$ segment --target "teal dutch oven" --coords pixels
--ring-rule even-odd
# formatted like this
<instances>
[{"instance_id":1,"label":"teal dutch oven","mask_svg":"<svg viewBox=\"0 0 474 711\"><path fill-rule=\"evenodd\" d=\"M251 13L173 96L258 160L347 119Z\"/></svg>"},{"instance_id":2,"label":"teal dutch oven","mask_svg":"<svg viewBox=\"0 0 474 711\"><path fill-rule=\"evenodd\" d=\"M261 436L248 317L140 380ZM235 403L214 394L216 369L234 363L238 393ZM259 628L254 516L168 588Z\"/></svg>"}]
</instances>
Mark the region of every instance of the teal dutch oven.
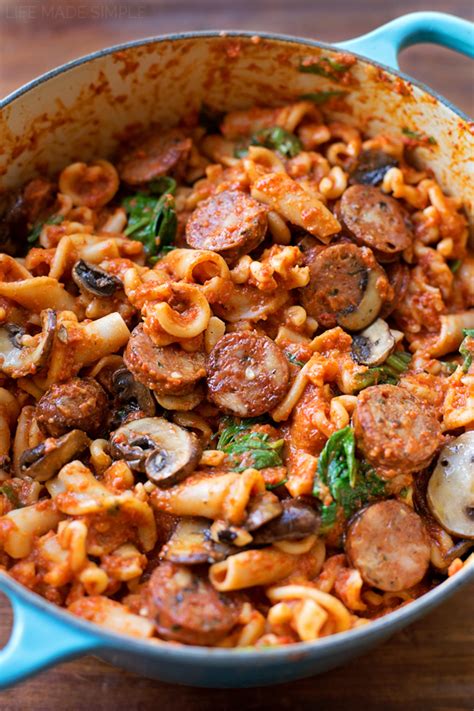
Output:
<instances>
[{"instance_id":1,"label":"teal dutch oven","mask_svg":"<svg viewBox=\"0 0 474 711\"><path fill-rule=\"evenodd\" d=\"M0 194L25 182L41 169L53 173L75 159L86 160L111 154L128 126L155 123L170 126L204 102L226 111L261 104L278 105L310 92L335 88L329 79L299 72L300 60L330 57L344 50L356 59L352 72L358 80L347 98L353 121L370 135L383 130L417 129L436 138L436 149L419 149L419 162L429 164L445 191L462 197L468 215L473 216L472 170L474 157L472 127L467 117L438 94L398 71L397 56L401 49L424 41L438 44L474 57L473 24L450 15L428 12L403 16L362 37L335 45L280 35L234 31L187 33L142 40L100 51L55 69L16 91L0 103ZM19 585L5 573L0 573L0 588L10 599L14 616L12 635L0 655L0 688L7 687L60 662L90 654L137 673L168 682L208 687L244 687L286 682L328 670L370 649L440 604L474 577L474 566L468 566L414 602L362 627L316 641L278 648L235 650L147 643L109 631L75 617Z\"/></svg>"}]
</instances>

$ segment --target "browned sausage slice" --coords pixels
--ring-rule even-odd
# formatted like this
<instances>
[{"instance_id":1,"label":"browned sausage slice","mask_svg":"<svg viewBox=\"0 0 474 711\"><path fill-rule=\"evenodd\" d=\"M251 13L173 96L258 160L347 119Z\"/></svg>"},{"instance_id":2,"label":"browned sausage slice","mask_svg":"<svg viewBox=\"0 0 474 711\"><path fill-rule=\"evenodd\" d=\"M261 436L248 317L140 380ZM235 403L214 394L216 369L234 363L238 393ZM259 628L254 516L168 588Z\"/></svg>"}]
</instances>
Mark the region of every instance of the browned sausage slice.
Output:
<instances>
[{"instance_id":1,"label":"browned sausage slice","mask_svg":"<svg viewBox=\"0 0 474 711\"><path fill-rule=\"evenodd\" d=\"M393 312L404 298L408 288L410 279L410 270L407 264L400 259L390 264L384 265L385 270L391 287L392 287L393 295L389 300L385 301L379 316L384 319Z\"/></svg>"},{"instance_id":2,"label":"browned sausage slice","mask_svg":"<svg viewBox=\"0 0 474 711\"><path fill-rule=\"evenodd\" d=\"M377 264L370 250L348 243L340 243L321 250L317 248L309 250L305 253L305 265L309 267L310 279L308 285L301 290L301 302L307 313L328 329L338 324L352 330L362 329L376 318L382 305L382 296L379 290L379 277L385 276L382 270Z\"/></svg>"},{"instance_id":3,"label":"browned sausage slice","mask_svg":"<svg viewBox=\"0 0 474 711\"><path fill-rule=\"evenodd\" d=\"M267 226L267 211L266 207L247 194L237 190L226 190L200 203L190 217L186 225L186 240L188 245L196 249L204 249L218 252L230 263L234 262L241 256L250 252L256 248L264 238Z\"/></svg>"},{"instance_id":4,"label":"browned sausage slice","mask_svg":"<svg viewBox=\"0 0 474 711\"><path fill-rule=\"evenodd\" d=\"M48 436L57 438L73 429L78 429L93 435L99 431L107 412L108 401L105 391L96 381L90 378L73 378L67 382L55 384L41 397L36 408L36 420L42 432Z\"/></svg>"},{"instance_id":5,"label":"browned sausage slice","mask_svg":"<svg viewBox=\"0 0 474 711\"><path fill-rule=\"evenodd\" d=\"M347 231L359 244L367 246L386 256L390 257L409 247L412 241L412 235L408 226L408 218L399 202L376 187L361 184L349 187L342 195L339 208L339 215Z\"/></svg>"},{"instance_id":6,"label":"browned sausage slice","mask_svg":"<svg viewBox=\"0 0 474 711\"><path fill-rule=\"evenodd\" d=\"M278 404L288 389L289 379L289 369L287 360L281 351L269 337L246 331L226 334L217 343L209 355L207 380L210 399L225 412L241 417L254 417L269 411Z\"/></svg>"},{"instance_id":7,"label":"browned sausage slice","mask_svg":"<svg viewBox=\"0 0 474 711\"><path fill-rule=\"evenodd\" d=\"M131 185L140 185L173 171L179 162L187 158L193 142L179 129L172 129L164 133L155 134L138 143L134 144L132 148L123 155L118 165L119 174L122 180Z\"/></svg>"},{"instance_id":8,"label":"browned sausage slice","mask_svg":"<svg viewBox=\"0 0 474 711\"><path fill-rule=\"evenodd\" d=\"M350 561L359 571L364 581L384 591L393 592L408 589L420 582L427 571L430 559L430 548L429 539L420 517L407 505L394 499L373 504L360 512L350 526L347 534L345 548Z\"/></svg>"},{"instance_id":9,"label":"browned sausage slice","mask_svg":"<svg viewBox=\"0 0 474 711\"><path fill-rule=\"evenodd\" d=\"M359 394L354 415L354 426L358 446L369 461L388 477L393 476L398 473L409 473L419 471L428 465L442 440L441 428L435 416L428 411L418 399L401 387L387 384L373 386L365 389Z\"/></svg>"},{"instance_id":10,"label":"browned sausage slice","mask_svg":"<svg viewBox=\"0 0 474 711\"><path fill-rule=\"evenodd\" d=\"M153 572L146 588L145 597L145 606L148 610L148 615L155 619L158 632L163 638L193 645L213 645L225 636L238 622L241 606L238 596L217 592L207 579L187 567L168 563L161 563Z\"/></svg>"},{"instance_id":11,"label":"browned sausage slice","mask_svg":"<svg viewBox=\"0 0 474 711\"><path fill-rule=\"evenodd\" d=\"M141 324L133 330L124 354L124 361L127 367L133 374L137 380L151 389L163 394L185 395L191 391L197 382L205 376L205 355L201 352L187 352L177 345L171 345L163 347L156 346L143 329L143 325Z\"/></svg>"}]
</instances>

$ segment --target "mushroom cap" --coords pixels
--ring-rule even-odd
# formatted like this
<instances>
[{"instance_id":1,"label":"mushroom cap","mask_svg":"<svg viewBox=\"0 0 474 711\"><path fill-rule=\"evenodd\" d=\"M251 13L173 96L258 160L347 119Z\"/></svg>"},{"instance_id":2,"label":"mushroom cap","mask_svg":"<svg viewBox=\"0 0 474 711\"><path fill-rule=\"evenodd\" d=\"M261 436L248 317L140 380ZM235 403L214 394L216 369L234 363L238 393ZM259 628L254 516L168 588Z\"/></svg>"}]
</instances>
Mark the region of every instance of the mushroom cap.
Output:
<instances>
[{"instance_id":1,"label":"mushroom cap","mask_svg":"<svg viewBox=\"0 0 474 711\"><path fill-rule=\"evenodd\" d=\"M108 273L102 269L81 259L74 264L72 271L72 277L81 292L85 292L100 298L106 298L111 296L118 290L123 288L122 282L115 276Z\"/></svg>"},{"instance_id":2,"label":"mushroom cap","mask_svg":"<svg viewBox=\"0 0 474 711\"><path fill-rule=\"evenodd\" d=\"M24 451L19 460L21 476L28 476L40 482L44 482L52 478L66 464L72 460L85 449L90 444L90 440L82 430L75 429L57 439L49 438L35 447Z\"/></svg>"},{"instance_id":3,"label":"mushroom cap","mask_svg":"<svg viewBox=\"0 0 474 711\"><path fill-rule=\"evenodd\" d=\"M395 339L392 334L388 325L383 319L377 318L369 327L357 334L354 334L352 342L352 354L355 360L360 364L371 366L381 365L395 348Z\"/></svg>"},{"instance_id":4,"label":"mushroom cap","mask_svg":"<svg viewBox=\"0 0 474 711\"><path fill-rule=\"evenodd\" d=\"M196 435L177 425L159 417L149 417L131 421L121 427L114 432L110 441L112 456L118 459L124 459L132 469L146 474L151 481L161 488L167 488L176 484L188 476L196 467L200 460L202 452L202 447Z\"/></svg>"},{"instance_id":5,"label":"mushroom cap","mask_svg":"<svg viewBox=\"0 0 474 711\"><path fill-rule=\"evenodd\" d=\"M41 313L42 333L35 337L36 341L33 345L23 345L22 340L27 334L21 326L11 323L7 323L0 327L0 371L14 378L24 377L36 373L41 367L45 365L50 354L53 343L57 320L55 311L50 308Z\"/></svg>"},{"instance_id":6,"label":"mushroom cap","mask_svg":"<svg viewBox=\"0 0 474 711\"><path fill-rule=\"evenodd\" d=\"M458 437L443 448L439 456L437 464L430 478L427 489L427 501L432 514L445 530L453 535L474 540L474 431L468 431Z\"/></svg>"}]
</instances>

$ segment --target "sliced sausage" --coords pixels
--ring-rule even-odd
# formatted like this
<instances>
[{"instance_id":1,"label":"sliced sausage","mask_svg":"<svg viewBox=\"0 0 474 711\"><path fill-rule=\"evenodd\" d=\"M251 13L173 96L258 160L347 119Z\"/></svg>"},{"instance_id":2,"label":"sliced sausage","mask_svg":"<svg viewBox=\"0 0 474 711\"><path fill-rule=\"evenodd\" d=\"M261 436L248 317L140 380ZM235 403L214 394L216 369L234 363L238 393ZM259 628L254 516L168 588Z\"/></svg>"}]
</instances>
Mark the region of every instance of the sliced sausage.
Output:
<instances>
[{"instance_id":1,"label":"sliced sausage","mask_svg":"<svg viewBox=\"0 0 474 711\"><path fill-rule=\"evenodd\" d=\"M372 505L361 511L355 518L349 528L345 544L346 552L351 562L359 571L365 582L387 592L394 592L408 589L420 582L427 571L430 559L430 546L429 539L421 518L407 504L394 500L386 500Z\"/></svg>"},{"instance_id":2,"label":"sliced sausage","mask_svg":"<svg viewBox=\"0 0 474 711\"><path fill-rule=\"evenodd\" d=\"M165 562L160 564L153 572L145 591L145 605L149 616L155 620L158 632L164 639L195 645L214 645L227 634L237 624L241 609L241 604L237 595L219 593L204 576L184 566Z\"/></svg>"},{"instance_id":3,"label":"sliced sausage","mask_svg":"<svg viewBox=\"0 0 474 711\"><path fill-rule=\"evenodd\" d=\"M402 261L398 260L390 264L384 265L389 282L393 292L393 296L385 302L380 313L380 317L384 319L394 311L404 298L407 291L410 279L410 270L407 264Z\"/></svg>"},{"instance_id":4,"label":"sliced sausage","mask_svg":"<svg viewBox=\"0 0 474 711\"><path fill-rule=\"evenodd\" d=\"M408 226L408 218L399 202L376 187L365 185L353 185L343 193L339 207L339 216L345 228L349 234L358 244L366 246L376 250L376 254L382 257L391 258L411 245L413 236Z\"/></svg>"},{"instance_id":5,"label":"sliced sausage","mask_svg":"<svg viewBox=\"0 0 474 711\"><path fill-rule=\"evenodd\" d=\"M350 184L361 184L374 186L380 184L388 170L398 165L398 161L394 157L383 151L379 150L367 150L362 152L358 157L356 166L350 175Z\"/></svg>"},{"instance_id":6,"label":"sliced sausage","mask_svg":"<svg viewBox=\"0 0 474 711\"><path fill-rule=\"evenodd\" d=\"M139 185L174 171L180 162L186 159L192 147L192 141L179 129L175 128L163 133L154 134L139 143L134 144L122 157L118 165L119 174L121 179L130 185Z\"/></svg>"},{"instance_id":7,"label":"sliced sausage","mask_svg":"<svg viewBox=\"0 0 474 711\"><path fill-rule=\"evenodd\" d=\"M108 399L104 389L92 378L73 378L67 382L55 384L41 397L36 408L36 419L39 427L44 434L51 437L58 438L73 429L78 429L94 436L100 429L108 410Z\"/></svg>"},{"instance_id":8,"label":"sliced sausage","mask_svg":"<svg viewBox=\"0 0 474 711\"><path fill-rule=\"evenodd\" d=\"M378 316L382 303L382 296L379 289L379 277L385 274L377 264L370 250L348 243L339 243L321 250L317 248L309 250L305 253L305 265L309 267L310 279L309 284L300 291L301 302L307 313L318 321L323 327L332 328L338 324L352 330L359 330L368 325Z\"/></svg>"},{"instance_id":9,"label":"sliced sausage","mask_svg":"<svg viewBox=\"0 0 474 711\"><path fill-rule=\"evenodd\" d=\"M210 250L220 253L230 263L235 262L239 257L252 251L258 246L263 239L267 228L267 211L266 207L247 194L237 190L226 190L200 203L190 217L186 225L186 241L191 248Z\"/></svg>"},{"instance_id":10,"label":"sliced sausage","mask_svg":"<svg viewBox=\"0 0 474 711\"><path fill-rule=\"evenodd\" d=\"M419 471L428 465L442 440L441 428L435 416L425 409L422 403L410 393L397 386L387 384L373 386L365 389L359 394L354 415L354 426L358 447L370 462L389 478L397 474Z\"/></svg>"},{"instance_id":11,"label":"sliced sausage","mask_svg":"<svg viewBox=\"0 0 474 711\"><path fill-rule=\"evenodd\" d=\"M217 343L209 355L207 380L210 399L225 412L241 417L254 417L269 411L278 404L288 389L289 381L289 369L287 360L282 352L270 338L248 331L225 334Z\"/></svg>"},{"instance_id":12,"label":"sliced sausage","mask_svg":"<svg viewBox=\"0 0 474 711\"><path fill-rule=\"evenodd\" d=\"M162 394L187 394L192 390L196 383L206 375L205 364L205 355L201 352L187 352L177 345L171 345L163 347L157 347L143 329L143 325L139 324L133 331L124 353L124 361L127 367L139 382Z\"/></svg>"}]
</instances>

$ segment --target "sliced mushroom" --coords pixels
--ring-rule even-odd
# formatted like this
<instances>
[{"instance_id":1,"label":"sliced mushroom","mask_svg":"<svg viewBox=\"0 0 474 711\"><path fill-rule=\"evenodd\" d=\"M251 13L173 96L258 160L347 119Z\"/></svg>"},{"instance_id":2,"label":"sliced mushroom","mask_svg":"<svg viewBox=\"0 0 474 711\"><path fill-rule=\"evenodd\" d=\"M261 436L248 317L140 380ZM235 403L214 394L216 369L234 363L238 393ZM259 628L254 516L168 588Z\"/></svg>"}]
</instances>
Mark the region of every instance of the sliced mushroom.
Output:
<instances>
[{"instance_id":1,"label":"sliced mushroom","mask_svg":"<svg viewBox=\"0 0 474 711\"><path fill-rule=\"evenodd\" d=\"M160 557L171 562L189 565L196 564L214 563L223 560L237 550L231 546L211 541L209 530L209 521L203 518L183 517L178 523L172 535L160 552Z\"/></svg>"},{"instance_id":2,"label":"sliced mushroom","mask_svg":"<svg viewBox=\"0 0 474 711\"><path fill-rule=\"evenodd\" d=\"M363 331L353 336L352 345L352 356L357 363L369 366L375 366L383 363L393 350L396 344L395 339L386 323L383 319L379 318Z\"/></svg>"},{"instance_id":3,"label":"sliced mushroom","mask_svg":"<svg viewBox=\"0 0 474 711\"><path fill-rule=\"evenodd\" d=\"M467 431L442 449L436 466L427 486L427 501L432 514L445 530L455 536L474 539L474 431Z\"/></svg>"},{"instance_id":4,"label":"sliced mushroom","mask_svg":"<svg viewBox=\"0 0 474 711\"><path fill-rule=\"evenodd\" d=\"M81 259L74 264L72 271L72 277L80 291L101 298L111 297L116 291L123 288L122 282L116 276L109 274L100 268Z\"/></svg>"},{"instance_id":5,"label":"sliced mushroom","mask_svg":"<svg viewBox=\"0 0 474 711\"><path fill-rule=\"evenodd\" d=\"M72 460L89 446L90 440L82 430L75 429L59 438L49 438L34 448L26 450L22 453L19 463L21 476L28 476L38 481L43 482L52 478L66 464Z\"/></svg>"},{"instance_id":6,"label":"sliced mushroom","mask_svg":"<svg viewBox=\"0 0 474 711\"><path fill-rule=\"evenodd\" d=\"M125 407L127 415L131 412L141 412L144 416L149 417L153 416L156 411L155 401L149 389L144 385L136 380L130 371L126 368L120 368L113 373L111 384L112 392L116 397L123 410Z\"/></svg>"},{"instance_id":7,"label":"sliced mushroom","mask_svg":"<svg viewBox=\"0 0 474 711\"><path fill-rule=\"evenodd\" d=\"M279 516L283 510L282 505L277 496L269 491L265 491L252 497L247 508L247 516L245 522L245 528L249 531L254 531Z\"/></svg>"},{"instance_id":8,"label":"sliced mushroom","mask_svg":"<svg viewBox=\"0 0 474 711\"><path fill-rule=\"evenodd\" d=\"M294 499L286 499L281 502L283 510L280 516L259 529L253 537L254 544L268 544L279 540L304 538L306 536L318 533L320 526L320 517L316 511L307 503Z\"/></svg>"},{"instance_id":9,"label":"sliced mushroom","mask_svg":"<svg viewBox=\"0 0 474 711\"><path fill-rule=\"evenodd\" d=\"M161 488L167 488L173 486L184 479L195 469L201 458L202 448L196 435L177 425L159 417L150 417L132 421L119 428L112 436L110 442L112 456L118 459L124 459L132 469L146 474L151 481Z\"/></svg>"},{"instance_id":10,"label":"sliced mushroom","mask_svg":"<svg viewBox=\"0 0 474 711\"><path fill-rule=\"evenodd\" d=\"M41 313L42 333L34 337L28 336L22 327L12 323L8 323L0 327L0 371L13 378L19 378L36 373L46 363L52 348L56 324L56 314L54 310L48 309ZM24 345L25 340L33 343Z\"/></svg>"},{"instance_id":11,"label":"sliced mushroom","mask_svg":"<svg viewBox=\"0 0 474 711\"><path fill-rule=\"evenodd\" d=\"M378 289L378 282L382 273L380 269L367 269L367 281L363 297L355 309L345 312L340 312L337 319L340 326L352 331L357 331L362 329L372 322L379 312L381 308L383 301Z\"/></svg>"},{"instance_id":12,"label":"sliced mushroom","mask_svg":"<svg viewBox=\"0 0 474 711\"><path fill-rule=\"evenodd\" d=\"M375 150L367 150L361 152L358 157L357 163L350 175L350 184L363 184L375 186L381 183L386 173L393 167L397 166L398 162L394 157L383 151Z\"/></svg>"}]
</instances>

